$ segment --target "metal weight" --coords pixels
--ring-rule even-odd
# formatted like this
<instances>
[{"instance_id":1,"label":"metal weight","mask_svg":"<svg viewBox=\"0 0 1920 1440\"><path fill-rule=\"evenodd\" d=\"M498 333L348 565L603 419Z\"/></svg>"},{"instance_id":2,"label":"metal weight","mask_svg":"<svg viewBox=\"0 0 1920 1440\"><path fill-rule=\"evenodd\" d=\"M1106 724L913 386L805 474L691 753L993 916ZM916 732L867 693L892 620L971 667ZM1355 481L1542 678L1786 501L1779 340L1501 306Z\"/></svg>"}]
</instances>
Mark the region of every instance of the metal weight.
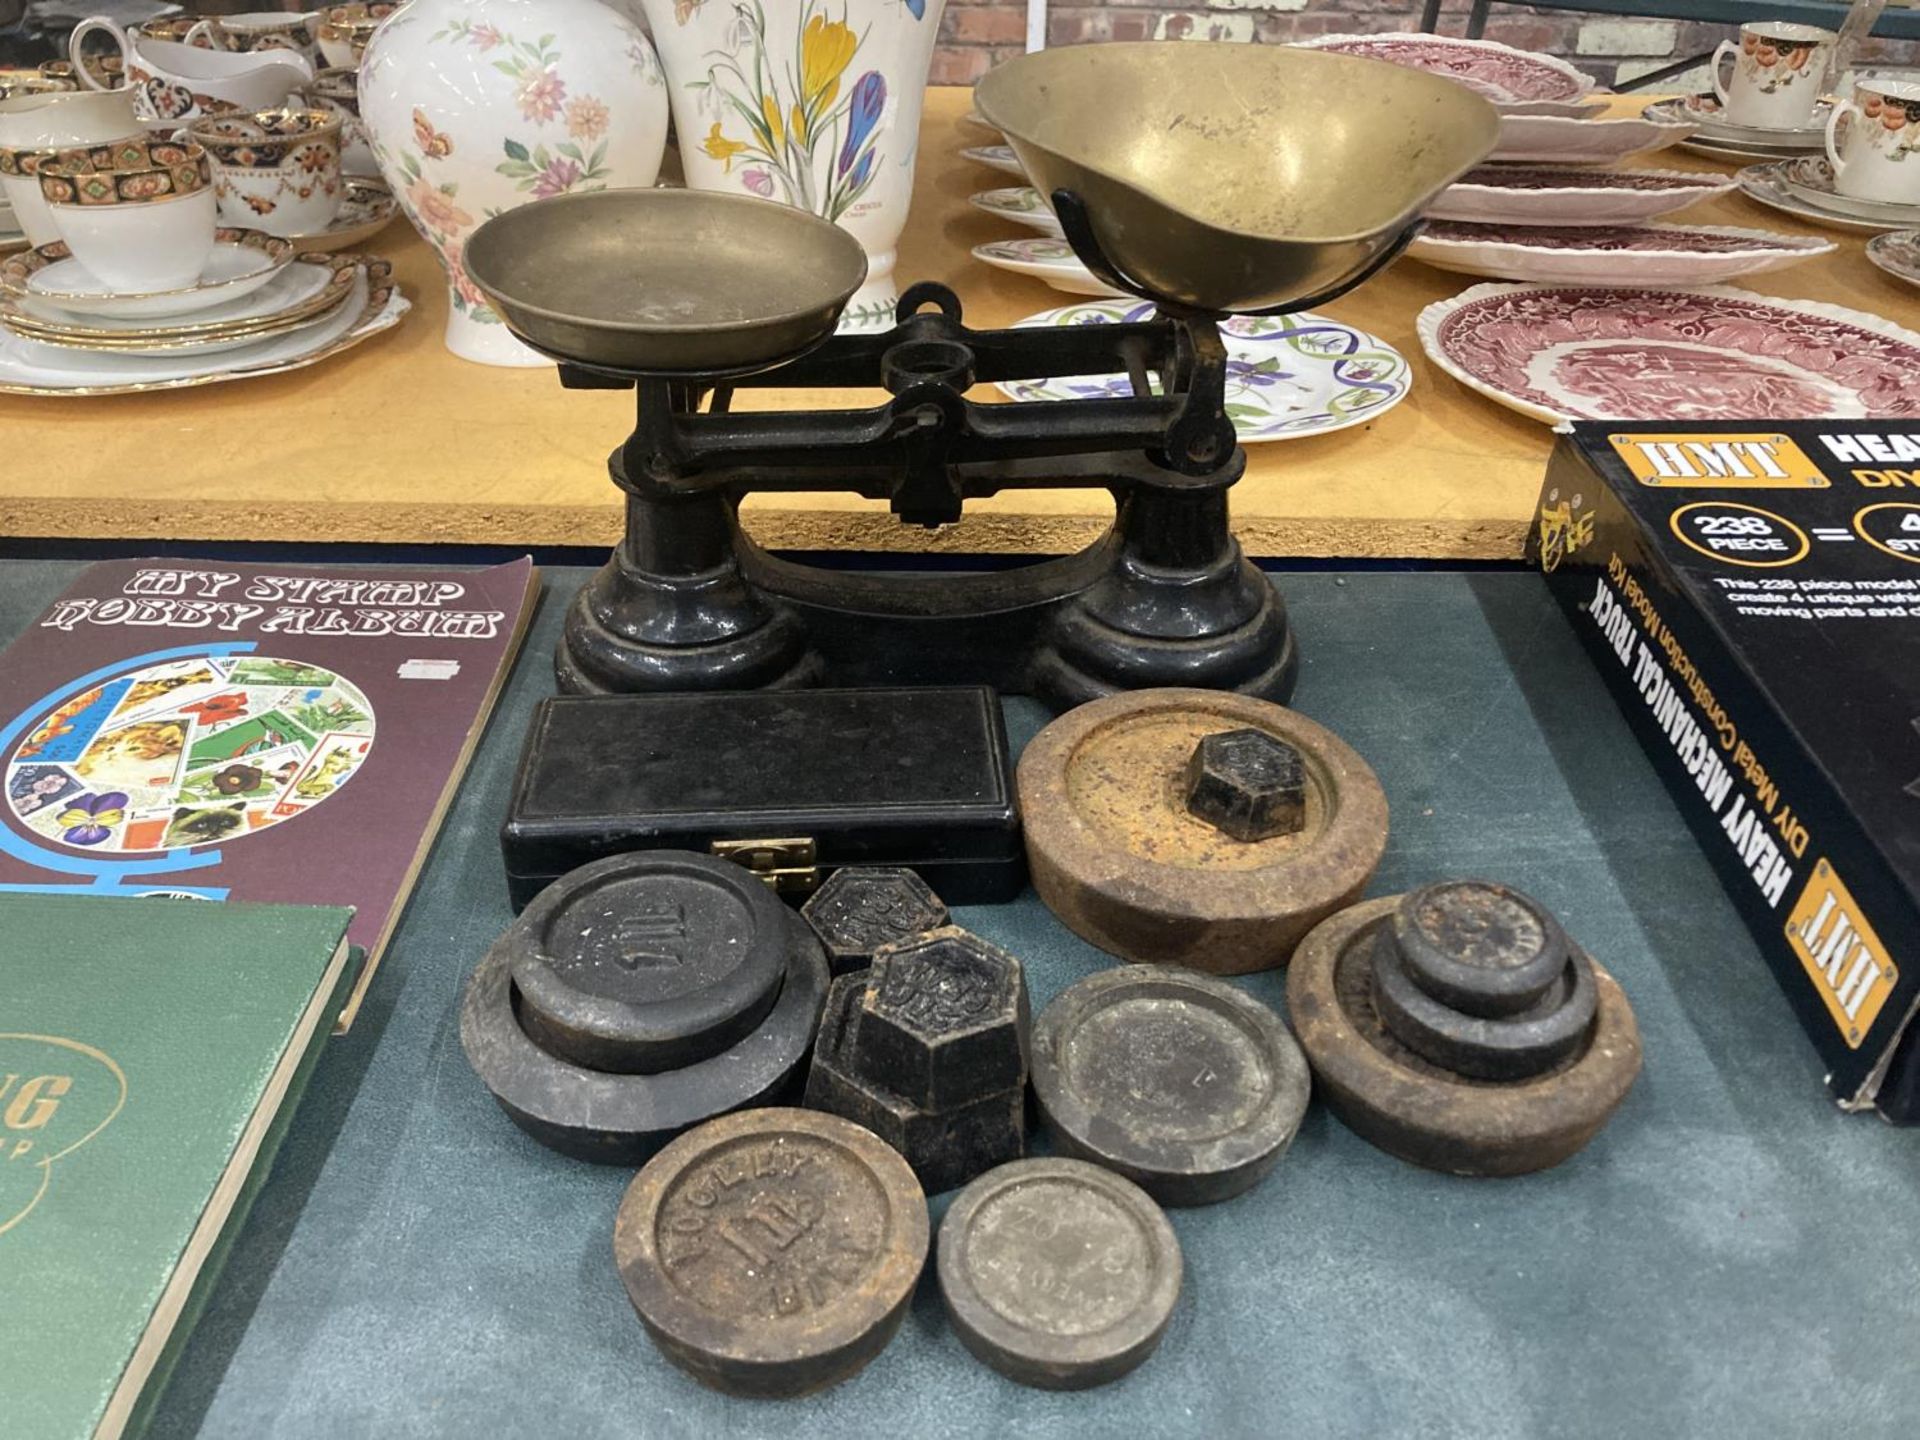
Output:
<instances>
[{"instance_id":1,"label":"metal weight","mask_svg":"<svg viewBox=\"0 0 1920 1440\"><path fill-rule=\"evenodd\" d=\"M838 868L804 904L801 912L827 951L831 970L836 977L869 967L877 949L946 925L950 919L946 905L912 869L860 866Z\"/></svg>"}]
</instances>

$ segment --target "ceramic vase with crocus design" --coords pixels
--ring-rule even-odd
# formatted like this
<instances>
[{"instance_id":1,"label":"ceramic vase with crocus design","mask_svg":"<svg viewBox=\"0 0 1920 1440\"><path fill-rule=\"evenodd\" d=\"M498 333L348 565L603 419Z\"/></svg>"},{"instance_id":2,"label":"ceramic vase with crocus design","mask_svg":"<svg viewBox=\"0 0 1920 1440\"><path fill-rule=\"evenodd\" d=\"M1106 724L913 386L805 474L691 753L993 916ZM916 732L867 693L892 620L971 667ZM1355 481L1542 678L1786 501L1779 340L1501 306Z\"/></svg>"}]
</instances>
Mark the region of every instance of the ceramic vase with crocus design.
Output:
<instances>
[{"instance_id":1,"label":"ceramic vase with crocus design","mask_svg":"<svg viewBox=\"0 0 1920 1440\"><path fill-rule=\"evenodd\" d=\"M437 249L450 277L450 309L445 343L462 358L500 366L552 364L517 341L468 279L461 261L467 237L485 218L533 200L575 192L652 185L664 153L668 107L664 77L649 41L630 20L599 0L413 0L375 31L359 71L357 103L375 160L414 224Z\"/></svg>"},{"instance_id":2,"label":"ceramic vase with crocus design","mask_svg":"<svg viewBox=\"0 0 1920 1440\"><path fill-rule=\"evenodd\" d=\"M895 247L908 215L923 97L944 0L641 0L667 73L685 174L692 187L754 194L811 210L844 226L860 240L869 258L869 280L853 298L842 321L842 330L878 330L893 324Z\"/></svg>"}]
</instances>

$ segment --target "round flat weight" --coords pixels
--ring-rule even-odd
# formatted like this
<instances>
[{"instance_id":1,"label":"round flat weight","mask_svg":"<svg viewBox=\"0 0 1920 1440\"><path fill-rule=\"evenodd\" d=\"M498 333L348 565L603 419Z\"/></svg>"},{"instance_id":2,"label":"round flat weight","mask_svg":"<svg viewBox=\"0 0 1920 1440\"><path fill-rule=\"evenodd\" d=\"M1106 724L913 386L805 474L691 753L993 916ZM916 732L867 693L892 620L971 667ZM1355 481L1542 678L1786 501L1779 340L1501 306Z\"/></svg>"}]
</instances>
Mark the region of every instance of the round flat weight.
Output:
<instances>
[{"instance_id":1,"label":"round flat weight","mask_svg":"<svg viewBox=\"0 0 1920 1440\"><path fill-rule=\"evenodd\" d=\"M1222 975L1283 966L1301 937L1320 920L1358 897L1377 866L1387 839L1388 813L1385 795L1366 761L1330 731L1282 706L1225 691L1151 689L1109 696L1069 711L1041 730L1020 758L1017 780L1032 879L1044 903L1070 929L1101 948L1131 961L1180 964ZM1253 841L1237 840L1187 811L1187 767L1201 738L1251 728L1283 741L1301 756L1305 779L1304 822L1298 831Z\"/></svg>"},{"instance_id":2,"label":"round flat weight","mask_svg":"<svg viewBox=\"0 0 1920 1440\"><path fill-rule=\"evenodd\" d=\"M1531 898L1509 888L1482 881L1446 881L1424 887L1405 896L1392 921L1392 935L1411 980L1429 996L1464 1014L1490 1017L1516 1015L1534 1008L1564 976L1570 944L1556 918Z\"/></svg>"},{"instance_id":3,"label":"round flat weight","mask_svg":"<svg viewBox=\"0 0 1920 1440\"><path fill-rule=\"evenodd\" d=\"M1415 1053L1453 1073L1482 1079L1517 1080L1549 1070L1579 1049L1595 1016L1597 1003L1590 961L1582 954L1572 954L1563 962L1562 973L1530 1009L1496 1018L1464 1014L1434 998L1418 985L1387 935L1379 934L1372 945L1373 1005L1387 1031Z\"/></svg>"},{"instance_id":4,"label":"round flat weight","mask_svg":"<svg viewBox=\"0 0 1920 1440\"><path fill-rule=\"evenodd\" d=\"M1352 1130L1385 1151L1423 1167L1461 1175L1506 1176L1541 1170L1562 1162L1587 1144L1623 1101L1641 1068L1641 1040L1631 1007L1617 983L1599 963L1588 960L1595 991L1595 1014L1583 1045L1549 1071L1521 1081L1485 1081L1449 1072L1406 1047L1389 1032L1373 1004L1372 951L1401 897L1389 896L1353 906L1320 924L1298 947L1287 977L1288 1015L1314 1075L1317 1092Z\"/></svg>"},{"instance_id":5,"label":"round flat weight","mask_svg":"<svg viewBox=\"0 0 1920 1440\"><path fill-rule=\"evenodd\" d=\"M1044 1389L1084 1389L1116 1379L1140 1365L1159 1344L1178 1297L1183 1264L1176 1236L1157 1204L1132 1182L1082 1160L1051 1158L1020 1160L995 1168L968 1184L952 1202L940 1228L936 1271L950 1320L969 1352L1011 1380Z\"/></svg>"},{"instance_id":6,"label":"round flat weight","mask_svg":"<svg viewBox=\"0 0 1920 1440\"><path fill-rule=\"evenodd\" d=\"M677 1069L720 1053L755 1029L771 1010L780 991L791 943L785 908L762 881L737 864L692 852L656 851L610 857L573 870L543 890L503 937L524 1029L544 1051L583 1067L623 1073L655 1073Z\"/></svg>"},{"instance_id":7,"label":"round flat weight","mask_svg":"<svg viewBox=\"0 0 1920 1440\"><path fill-rule=\"evenodd\" d=\"M663 1354L697 1380L731 1394L774 1399L807 1394L849 1378L879 1354L897 1330L925 1262L930 1227L924 1196L905 1160L865 1129L830 1114L773 1107L722 1117L678 1138L639 1171L621 1202L612 1238L616 1265L638 1316Z\"/></svg>"},{"instance_id":8,"label":"round flat weight","mask_svg":"<svg viewBox=\"0 0 1920 1440\"><path fill-rule=\"evenodd\" d=\"M830 980L824 949L799 916L780 907L789 946L785 977L774 1005L757 1027L722 1052L678 1069L651 1074L613 1073L580 1066L543 1051L522 1026L505 945L497 942L470 977L460 1010L461 1044L471 1066L514 1122L544 1145L574 1157L604 1163L637 1164L682 1130L721 1114L782 1097L809 1055Z\"/></svg>"},{"instance_id":9,"label":"round flat weight","mask_svg":"<svg viewBox=\"0 0 1920 1440\"><path fill-rule=\"evenodd\" d=\"M1035 1024L1031 1062L1033 1086L1057 1151L1089 1160L1131 1179L1163 1206L1214 1204L1248 1190L1272 1169L1297 1133L1310 1093L1310 1070L1296 1042L1275 1012L1225 982L1172 966L1135 966L1095 973L1068 988L1044 1009Z\"/></svg>"}]
</instances>

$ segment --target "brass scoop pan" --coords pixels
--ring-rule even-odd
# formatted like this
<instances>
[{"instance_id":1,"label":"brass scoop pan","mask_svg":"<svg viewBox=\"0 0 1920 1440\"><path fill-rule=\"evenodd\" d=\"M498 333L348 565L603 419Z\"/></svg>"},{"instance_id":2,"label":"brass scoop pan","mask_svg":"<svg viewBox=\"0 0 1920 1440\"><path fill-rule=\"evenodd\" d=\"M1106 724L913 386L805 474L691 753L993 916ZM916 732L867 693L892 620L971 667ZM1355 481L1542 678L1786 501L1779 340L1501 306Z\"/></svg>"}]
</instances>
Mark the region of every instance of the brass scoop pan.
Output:
<instances>
[{"instance_id":1,"label":"brass scoop pan","mask_svg":"<svg viewBox=\"0 0 1920 1440\"><path fill-rule=\"evenodd\" d=\"M1281 46L1175 42L1090 44L1031 53L1006 63L977 82L974 99L981 114L1004 133L1042 194L1070 189L1084 202L1094 239L1112 264L1145 295L1217 314L1277 308L1355 280L1395 247L1408 227L1441 190L1492 152L1499 136L1494 106L1450 79L1377 61Z\"/></svg>"},{"instance_id":2,"label":"brass scoop pan","mask_svg":"<svg viewBox=\"0 0 1920 1440\"><path fill-rule=\"evenodd\" d=\"M624 189L555 197L505 212L485 222L468 240L463 261L470 277L521 340L557 358L623 373L710 375L751 373L797 357L827 338L867 270L863 248L848 232L805 211L745 196L672 189Z\"/></svg>"}]
</instances>

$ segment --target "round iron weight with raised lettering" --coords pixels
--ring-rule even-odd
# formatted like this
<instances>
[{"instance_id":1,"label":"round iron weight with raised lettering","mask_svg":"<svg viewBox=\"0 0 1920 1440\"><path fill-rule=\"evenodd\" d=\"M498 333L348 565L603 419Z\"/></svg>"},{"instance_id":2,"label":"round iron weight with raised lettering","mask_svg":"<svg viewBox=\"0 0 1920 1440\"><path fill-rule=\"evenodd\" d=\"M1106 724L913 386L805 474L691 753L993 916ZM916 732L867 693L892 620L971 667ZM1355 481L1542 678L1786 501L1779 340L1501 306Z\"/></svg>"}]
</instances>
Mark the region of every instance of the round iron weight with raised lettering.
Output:
<instances>
[{"instance_id":1,"label":"round iron weight with raised lettering","mask_svg":"<svg viewBox=\"0 0 1920 1440\"><path fill-rule=\"evenodd\" d=\"M620 1204L613 1235L614 1259L634 1309L662 1354L697 1380L726 1393L759 1398L785 1398L811 1393L847 1379L876 1357L897 1331L925 1262L930 1228L924 1195L904 1160L865 1129L835 1116L793 1108L748 1110L709 1122L673 1141L638 1172Z\"/></svg>"}]
</instances>

